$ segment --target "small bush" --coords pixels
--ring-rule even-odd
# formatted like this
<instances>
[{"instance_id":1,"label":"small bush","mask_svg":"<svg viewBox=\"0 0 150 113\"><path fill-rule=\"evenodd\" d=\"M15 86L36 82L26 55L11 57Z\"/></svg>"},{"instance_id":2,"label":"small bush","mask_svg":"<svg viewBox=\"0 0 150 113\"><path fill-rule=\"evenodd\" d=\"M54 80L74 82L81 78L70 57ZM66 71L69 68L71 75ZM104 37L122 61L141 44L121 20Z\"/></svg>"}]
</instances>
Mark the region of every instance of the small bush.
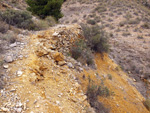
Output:
<instances>
[{"instance_id":1,"label":"small bush","mask_svg":"<svg viewBox=\"0 0 150 113\"><path fill-rule=\"evenodd\" d=\"M82 50L78 47L72 47L71 50L72 57L77 60L80 56L81 57Z\"/></svg>"},{"instance_id":2,"label":"small bush","mask_svg":"<svg viewBox=\"0 0 150 113\"><path fill-rule=\"evenodd\" d=\"M93 25L97 24L96 23L95 20L90 20L92 19L88 20L87 19L87 23Z\"/></svg>"},{"instance_id":3,"label":"small bush","mask_svg":"<svg viewBox=\"0 0 150 113\"><path fill-rule=\"evenodd\" d=\"M128 24L139 24L140 21L136 19L132 19L128 21Z\"/></svg>"},{"instance_id":4,"label":"small bush","mask_svg":"<svg viewBox=\"0 0 150 113\"><path fill-rule=\"evenodd\" d=\"M8 32L8 33L3 35L1 38L3 40L5 40L9 42L10 43L14 43L16 40L16 34L13 33L15 32Z\"/></svg>"},{"instance_id":5,"label":"small bush","mask_svg":"<svg viewBox=\"0 0 150 113\"><path fill-rule=\"evenodd\" d=\"M146 99L144 102L145 107L150 111L150 99Z\"/></svg>"},{"instance_id":6,"label":"small bush","mask_svg":"<svg viewBox=\"0 0 150 113\"><path fill-rule=\"evenodd\" d=\"M49 27L49 23L47 21L43 20L39 19L41 20L35 20L34 23L36 27L35 30L43 30L48 28Z\"/></svg>"},{"instance_id":7,"label":"small bush","mask_svg":"<svg viewBox=\"0 0 150 113\"><path fill-rule=\"evenodd\" d=\"M150 27L149 23L143 23L145 24L141 25L141 27L146 29L150 29Z\"/></svg>"},{"instance_id":8,"label":"small bush","mask_svg":"<svg viewBox=\"0 0 150 113\"><path fill-rule=\"evenodd\" d=\"M5 33L9 30L9 26L4 22L0 21L1 25L0 26L0 31L1 33Z\"/></svg>"},{"instance_id":9,"label":"small bush","mask_svg":"<svg viewBox=\"0 0 150 113\"><path fill-rule=\"evenodd\" d=\"M54 17L50 16L47 16L45 19L45 21L47 21L49 26L53 26L57 23Z\"/></svg>"},{"instance_id":10,"label":"small bush","mask_svg":"<svg viewBox=\"0 0 150 113\"><path fill-rule=\"evenodd\" d=\"M108 74L108 79L111 80L112 80L112 75L110 74Z\"/></svg>"},{"instance_id":11,"label":"small bush","mask_svg":"<svg viewBox=\"0 0 150 113\"><path fill-rule=\"evenodd\" d=\"M119 24L120 27L122 27L127 24L127 21L121 21Z\"/></svg>"},{"instance_id":12,"label":"small bush","mask_svg":"<svg viewBox=\"0 0 150 113\"><path fill-rule=\"evenodd\" d=\"M139 35L136 37L139 39L144 39L143 36Z\"/></svg>"},{"instance_id":13,"label":"small bush","mask_svg":"<svg viewBox=\"0 0 150 113\"><path fill-rule=\"evenodd\" d=\"M93 82L91 83L90 77L89 79L89 85L88 85L86 94L88 99L91 106L91 107L95 108L96 112L97 113L104 112L105 113L109 113L109 109L105 108L103 104L102 103L98 101L98 96L107 96L105 97L110 96L110 92L106 86L105 88L103 84L102 84L98 86L98 85L93 84Z\"/></svg>"},{"instance_id":14,"label":"small bush","mask_svg":"<svg viewBox=\"0 0 150 113\"><path fill-rule=\"evenodd\" d=\"M3 51L3 47L1 43L0 45L0 53L4 52Z\"/></svg>"},{"instance_id":15,"label":"small bush","mask_svg":"<svg viewBox=\"0 0 150 113\"><path fill-rule=\"evenodd\" d=\"M3 12L0 12L0 16L1 20L5 21L6 23L17 27L19 28L28 29L30 30L34 28L35 27L33 23L31 14L26 11L12 10L7 10Z\"/></svg>"},{"instance_id":16,"label":"small bush","mask_svg":"<svg viewBox=\"0 0 150 113\"><path fill-rule=\"evenodd\" d=\"M99 14L100 13L107 11L107 9L103 6L99 6L95 8L95 12L96 10Z\"/></svg>"},{"instance_id":17,"label":"small bush","mask_svg":"<svg viewBox=\"0 0 150 113\"><path fill-rule=\"evenodd\" d=\"M87 45L93 50L97 52L104 53L102 52L107 52L105 53L109 52L109 51L108 36L106 32L102 29L100 29L100 27L96 25L92 27L89 27L85 25L81 24L83 32L84 35L87 40Z\"/></svg>"},{"instance_id":18,"label":"small bush","mask_svg":"<svg viewBox=\"0 0 150 113\"><path fill-rule=\"evenodd\" d=\"M86 64L85 63L89 65L92 65L93 64L93 60L91 51L87 46L85 41L81 39L79 41L78 39L72 47L71 50L71 54L74 59L79 60L82 64Z\"/></svg>"},{"instance_id":19,"label":"small bush","mask_svg":"<svg viewBox=\"0 0 150 113\"><path fill-rule=\"evenodd\" d=\"M127 36L132 35L128 32L124 32L123 31L122 36Z\"/></svg>"}]
</instances>

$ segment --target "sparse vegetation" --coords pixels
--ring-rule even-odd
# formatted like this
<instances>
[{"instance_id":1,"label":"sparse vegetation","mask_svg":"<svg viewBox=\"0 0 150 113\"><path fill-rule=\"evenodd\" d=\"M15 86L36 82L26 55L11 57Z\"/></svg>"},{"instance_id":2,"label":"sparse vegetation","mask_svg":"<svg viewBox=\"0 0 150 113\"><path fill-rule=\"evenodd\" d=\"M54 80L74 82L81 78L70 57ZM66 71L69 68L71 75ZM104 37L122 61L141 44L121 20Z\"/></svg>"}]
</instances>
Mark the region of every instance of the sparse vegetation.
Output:
<instances>
[{"instance_id":1,"label":"sparse vegetation","mask_svg":"<svg viewBox=\"0 0 150 113\"><path fill-rule=\"evenodd\" d=\"M110 74L108 74L108 79L111 80L112 80L112 75Z\"/></svg>"},{"instance_id":2,"label":"sparse vegetation","mask_svg":"<svg viewBox=\"0 0 150 113\"><path fill-rule=\"evenodd\" d=\"M87 45L93 50L97 52L103 53L104 52L109 52L109 51L108 36L106 32L102 29L100 29L100 27L96 25L92 27L89 27L86 25L81 24L84 35L87 40Z\"/></svg>"},{"instance_id":3,"label":"sparse vegetation","mask_svg":"<svg viewBox=\"0 0 150 113\"><path fill-rule=\"evenodd\" d=\"M146 99L144 102L145 107L150 111L150 99Z\"/></svg>"},{"instance_id":4,"label":"sparse vegetation","mask_svg":"<svg viewBox=\"0 0 150 113\"><path fill-rule=\"evenodd\" d=\"M146 24L145 22L142 26L141 24L141 27L146 29L150 29L150 24L146 22Z\"/></svg>"},{"instance_id":5,"label":"sparse vegetation","mask_svg":"<svg viewBox=\"0 0 150 113\"><path fill-rule=\"evenodd\" d=\"M26 11L12 10L7 10L2 12L0 12L0 19L4 21L8 24L15 26L19 28L28 29L30 30L35 28L35 26L32 20L32 16Z\"/></svg>"},{"instance_id":6,"label":"sparse vegetation","mask_svg":"<svg viewBox=\"0 0 150 113\"><path fill-rule=\"evenodd\" d=\"M16 34L13 32L8 32L8 33L3 35L1 38L3 40L7 40L7 42L12 43L14 43L16 40Z\"/></svg>"},{"instance_id":7,"label":"sparse vegetation","mask_svg":"<svg viewBox=\"0 0 150 113\"><path fill-rule=\"evenodd\" d=\"M143 36L139 35L136 37L139 39L143 39Z\"/></svg>"},{"instance_id":8,"label":"sparse vegetation","mask_svg":"<svg viewBox=\"0 0 150 113\"><path fill-rule=\"evenodd\" d=\"M86 42L82 39L79 40L78 39L72 47L71 50L71 54L74 59L78 60L83 64L85 64L92 65L93 63L92 53L89 47L87 47Z\"/></svg>"},{"instance_id":9,"label":"sparse vegetation","mask_svg":"<svg viewBox=\"0 0 150 113\"><path fill-rule=\"evenodd\" d=\"M90 19L86 21L88 22L86 23L93 25L97 24L96 23L95 20Z\"/></svg>"},{"instance_id":10,"label":"sparse vegetation","mask_svg":"<svg viewBox=\"0 0 150 113\"><path fill-rule=\"evenodd\" d=\"M90 77L89 79L89 84L87 88L87 93L86 94L88 99L91 106L91 107L95 108L96 112L97 113L104 112L105 113L109 113L109 109L104 107L104 105L100 102L98 100L98 96L107 96L105 97L110 96L110 92L108 88L103 86L105 85L102 83L100 84L102 85L97 85L92 82L94 81L91 81Z\"/></svg>"},{"instance_id":11,"label":"sparse vegetation","mask_svg":"<svg viewBox=\"0 0 150 113\"><path fill-rule=\"evenodd\" d=\"M101 6L96 7L95 10L96 11L99 13L101 13L107 11L106 7L99 5Z\"/></svg>"},{"instance_id":12,"label":"sparse vegetation","mask_svg":"<svg viewBox=\"0 0 150 113\"><path fill-rule=\"evenodd\" d=\"M123 31L122 36L127 36L132 35L128 32L124 32Z\"/></svg>"},{"instance_id":13,"label":"sparse vegetation","mask_svg":"<svg viewBox=\"0 0 150 113\"><path fill-rule=\"evenodd\" d=\"M6 33L8 31L9 27L5 22L1 21L0 20L1 25L0 26L0 32L2 33Z\"/></svg>"}]
</instances>

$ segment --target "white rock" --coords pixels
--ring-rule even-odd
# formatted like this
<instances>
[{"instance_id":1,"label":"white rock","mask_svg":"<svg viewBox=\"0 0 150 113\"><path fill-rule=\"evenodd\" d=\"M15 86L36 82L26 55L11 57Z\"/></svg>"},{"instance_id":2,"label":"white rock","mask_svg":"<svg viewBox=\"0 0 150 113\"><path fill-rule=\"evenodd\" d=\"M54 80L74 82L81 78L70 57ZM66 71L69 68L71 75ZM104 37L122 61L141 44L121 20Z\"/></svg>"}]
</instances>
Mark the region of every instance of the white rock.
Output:
<instances>
[{"instance_id":1,"label":"white rock","mask_svg":"<svg viewBox=\"0 0 150 113\"><path fill-rule=\"evenodd\" d=\"M60 105L60 102L58 101L55 102L57 103L55 104Z\"/></svg>"},{"instance_id":2,"label":"white rock","mask_svg":"<svg viewBox=\"0 0 150 113\"><path fill-rule=\"evenodd\" d=\"M11 89L10 92L15 92L17 90L15 89Z\"/></svg>"},{"instance_id":3,"label":"white rock","mask_svg":"<svg viewBox=\"0 0 150 113\"><path fill-rule=\"evenodd\" d=\"M60 34L56 32L51 35L55 37L56 37Z\"/></svg>"},{"instance_id":4,"label":"white rock","mask_svg":"<svg viewBox=\"0 0 150 113\"><path fill-rule=\"evenodd\" d=\"M13 62L13 60L12 56L6 56L5 59L6 62L9 63Z\"/></svg>"},{"instance_id":5,"label":"white rock","mask_svg":"<svg viewBox=\"0 0 150 113\"><path fill-rule=\"evenodd\" d=\"M73 64L71 63L69 63L67 64L69 68L74 68Z\"/></svg>"},{"instance_id":6,"label":"white rock","mask_svg":"<svg viewBox=\"0 0 150 113\"><path fill-rule=\"evenodd\" d=\"M2 107L1 109L0 107L0 111L4 112L8 112L10 110L7 108Z\"/></svg>"},{"instance_id":7,"label":"white rock","mask_svg":"<svg viewBox=\"0 0 150 113\"><path fill-rule=\"evenodd\" d=\"M16 47L17 45L16 41L15 43L12 44L8 47Z\"/></svg>"},{"instance_id":8,"label":"white rock","mask_svg":"<svg viewBox=\"0 0 150 113\"><path fill-rule=\"evenodd\" d=\"M6 64L2 66L5 68L3 69L8 69L10 67Z\"/></svg>"},{"instance_id":9,"label":"white rock","mask_svg":"<svg viewBox=\"0 0 150 113\"><path fill-rule=\"evenodd\" d=\"M17 71L17 76L20 76L24 73L22 71Z\"/></svg>"},{"instance_id":10,"label":"white rock","mask_svg":"<svg viewBox=\"0 0 150 113\"><path fill-rule=\"evenodd\" d=\"M23 112L22 111L22 108L16 108L16 112L19 113Z\"/></svg>"}]
</instances>

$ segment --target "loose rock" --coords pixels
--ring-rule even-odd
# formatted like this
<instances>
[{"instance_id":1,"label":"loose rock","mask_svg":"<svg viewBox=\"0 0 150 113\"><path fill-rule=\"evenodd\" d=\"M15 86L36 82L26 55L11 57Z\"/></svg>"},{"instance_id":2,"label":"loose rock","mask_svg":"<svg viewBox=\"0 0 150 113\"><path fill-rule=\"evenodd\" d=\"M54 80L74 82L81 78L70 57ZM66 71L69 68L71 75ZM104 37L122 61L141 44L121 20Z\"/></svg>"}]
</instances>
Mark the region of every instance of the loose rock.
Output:
<instances>
[{"instance_id":1,"label":"loose rock","mask_svg":"<svg viewBox=\"0 0 150 113\"><path fill-rule=\"evenodd\" d=\"M12 56L6 56L5 59L6 62L9 63L13 62L13 60Z\"/></svg>"}]
</instances>

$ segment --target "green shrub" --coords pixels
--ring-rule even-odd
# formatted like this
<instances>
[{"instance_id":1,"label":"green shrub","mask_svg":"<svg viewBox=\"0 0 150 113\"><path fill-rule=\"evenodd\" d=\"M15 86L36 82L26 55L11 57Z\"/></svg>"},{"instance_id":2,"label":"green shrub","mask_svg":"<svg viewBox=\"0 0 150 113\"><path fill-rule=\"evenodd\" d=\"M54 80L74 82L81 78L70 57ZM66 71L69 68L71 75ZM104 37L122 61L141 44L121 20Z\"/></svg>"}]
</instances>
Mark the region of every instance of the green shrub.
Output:
<instances>
[{"instance_id":1,"label":"green shrub","mask_svg":"<svg viewBox=\"0 0 150 113\"><path fill-rule=\"evenodd\" d=\"M63 3L63 0L28 0L26 1L29 6L27 9L32 12L32 13L37 15L41 18L44 18L48 16L52 16L56 18L56 20L57 20L62 17L61 11L61 7Z\"/></svg>"},{"instance_id":2,"label":"green shrub","mask_svg":"<svg viewBox=\"0 0 150 113\"><path fill-rule=\"evenodd\" d=\"M30 29L30 30L35 28L34 24L32 20L32 16L26 11L12 10L7 10L3 12L0 12L0 18L8 24L15 26L19 28Z\"/></svg>"},{"instance_id":3,"label":"green shrub","mask_svg":"<svg viewBox=\"0 0 150 113\"><path fill-rule=\"evenodd\" d=\"M79 47L72 47L71 50L72 57L77 60L81 55L82 51Z\"/></svg>"},{"instance_id":4,"label":"green shrub","mask_svg":"<svg viewBox=\"0 0 150 113\"><path fill-rule=\"evenodd\" d=\"M140 21L136 19L130 19L128 22L128 24L139 24Z\"/></svg>"},{"instance_id":5,"label":"green shrub","mask_svg":"<svg viewBox=\"0 0 150 113\"><path fill-rule=\"evenodd\" d=\"M35 20L34 23L36 27L35 30L43 30L48 28L49 27L49 23L47 21L39 19L40 20Z\"/></svg>"},{"instance_id":6,"label":"green shrub","mask_svg":"<svg viewBox=\"0 0 150 113\"><path fill-rule=\"evenodd\" d=\"M89 85L88 85L86 94L89 102L91 106L91 107L95 108L96 112L97 113L104 112L105 113L109 113L109 109L105 108L103 104L102 103L98 101L98 96L107 96L105 97L110 96L110 92L108 88L106 86L105 88L103 84L99 85L99 86L94 84L92 80L92 83L89 77Z\"/></svg>"},{"instance_id":7,"label":"green shrub","mask_svg":"<svg viewBox=\"0 0 150 113\"><path fill-rule=\"evenodd\" d=\"M142 35L138 35L137 38L140 39L144 39Z\"/></svg>"},{"instance_id":8,"label":"green shrub","mask_svg":"<svg viewBox=\"0 0 150 113\"><path fill-rule=\"evenodd\" d=\"M112 75L110 74L108 74L108 79L111 80L112 80Z\"/></svg>"},{"instance_id":9,"label":"green shrub","mask_svg":"<svg viewBox=\"0 0 150 113\"><path fill-rule=\"evenodd\" d=\"M122 27L127 24L127 21L121 21L119 24L120 27Z\"/></svg>"},{"instance_id":10,"label":"green shrub","mask_svg":"<svg viewBox=\"0 0 150 113\"><path fill-rule=\"evenodd\" d=\"M132 35L128 32L124 32L123 31L122 36L127 36Z\"/></svg>"},{"instance_id":11,"label":"green shrub","mask_svg":"<svg viewBox=\"0 0 150 113\"><path fill-rule=\"evenodd\" d=\"M91 48L88 48L85 41L81 39L80 39L78 40L77 40L73 46L71 48L71 54L74 59L79 60L82 64L86 64L85 63L89 65L92 65L93 63L92 53L90 49Z\"/></svg>"},{"instance_id":12,"label":"green shrub","mask_svg":"<svg viewBox=\"0 0 150 113\"><path fill-rule=\"evenodd\" d=\"M87 45L93 50L97 52L104 53L102 52L107 52L105 53L109 52L109 51L108 36L106 32L102 29L100 29L100 27L96 25L91 27L89 27L86 25L81 24L83 32L84 35L87 40Z\"/></svg>"},{"instance_id":13,"label":"green shrub","mask_svg":"<svg viewBox=\"0 0 150 113\"><path fill-rule=\"evenodd\" d=\"M100 13L107 11L107 9L103 6L99 6L95 8L95 12L96 10L99 14Z\"/></svg>"},{"instance_id":14,"label":"green shrub","mask_svg":"<svg viewBox=\"0 0 150 113\"><path fill-rule=\"evenodd\" d=\"M3 40L5 40L10 43L14 43L16 40L16 34L13 32L9 32L5 34L1 37L0 38Z\"/></svg>"},{"instance_id":15,"label":"green shrub","mask_svg":"<svg viewBox=\"0 0 150 113\"><path fill-rule=\"evenodd\" d=\"M144 102L145 107L150 111L150 99L146 99Z\"/></svg>"},{"instance_id":16,"label":"green shrub","mask_svg":"<svg viewBox=\"0 0 150 113\"><path fill-rule=\"evenodd\" d=\"M88 20L87 19L87 23L93 25L97 24L96 23L95 20L90 20L92 19Z\"/></svg>"},{"instance_id":17,"label":"green shrub","mask_svg":"<svg viewBox=\"0 0 150 113\"><path fill-rule=\"evenodd\" d=\"M0 26L0 31L1 33L5 33L9 30L9 26L4 22L0 21L1 25Z\"/></svg>"},{"instance_id":18,"label":"green shrub","mask_svg":"<svg viewBox=\"0 0 150 113\"><path fill-rule=\"evenodd\" d=\"M49 26L53 26L57 23L54 17L50 16L47 16L45 19L45 21L47 21Z\"/></svg>"},{"instance_id":19,"label":"green shrub","mask_svg":"<svg viewBox=\"0 0 150 113\"><path fill-rule=\"evenodd\" d=\"M141 26L141 27L146 29L150 29L150 27L149 23L145 22L147 23L145 23L142 25Z\"/></svg>"}]
</instances>

